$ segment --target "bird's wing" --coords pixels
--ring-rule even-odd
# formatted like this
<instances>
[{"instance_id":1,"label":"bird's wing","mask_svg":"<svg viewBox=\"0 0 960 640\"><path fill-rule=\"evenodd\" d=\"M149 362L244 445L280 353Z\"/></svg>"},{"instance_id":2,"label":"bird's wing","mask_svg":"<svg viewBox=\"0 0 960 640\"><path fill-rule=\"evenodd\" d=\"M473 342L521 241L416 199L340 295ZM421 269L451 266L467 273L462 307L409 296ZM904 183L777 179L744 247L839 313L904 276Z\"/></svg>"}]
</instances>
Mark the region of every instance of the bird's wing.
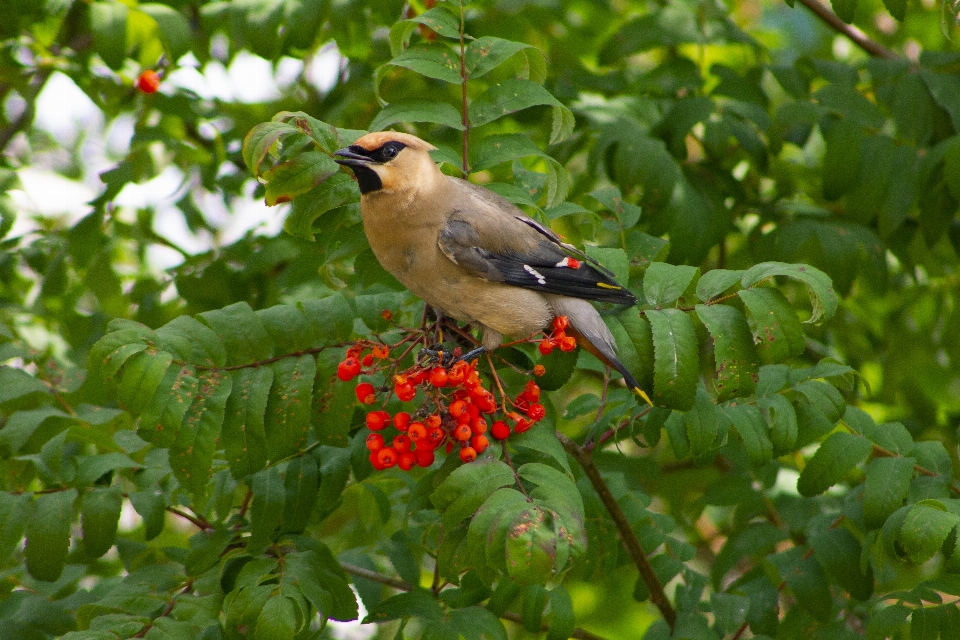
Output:
<instances>
[{"instance_id":1,"label":"bird's wing","mask_svg":"<svg viewBox=\"0 0 960 640\"><path fill-rule=\"evenodd\" d=\"M440 232L439 247L447 257L473 275L487 280L544 292L591 300L633 305L637 302L634 295L618 283L610 272L571 245L564 243L554 232L533 220L509 202L484 189L459 181L461 195Z\"/></svg>"}]
</instances>

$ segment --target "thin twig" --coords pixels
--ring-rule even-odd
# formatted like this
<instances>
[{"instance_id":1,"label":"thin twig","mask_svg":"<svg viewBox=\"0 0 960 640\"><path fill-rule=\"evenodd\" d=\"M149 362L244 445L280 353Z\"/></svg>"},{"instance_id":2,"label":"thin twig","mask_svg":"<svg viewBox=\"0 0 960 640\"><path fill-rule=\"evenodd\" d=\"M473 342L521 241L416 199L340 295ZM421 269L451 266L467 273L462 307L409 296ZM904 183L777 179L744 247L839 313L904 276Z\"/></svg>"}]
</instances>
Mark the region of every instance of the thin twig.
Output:
<instances>
[{"instance_id":1,"label":"thin twig","mask_svg":"<svg viewBox=\"0 0 960 640\"><path fill-rule=\"evenodd\" d=\"M899 57L896 53L875 41L855 26L846 23L828 8L816 0L798 0L830 27L839 33L845 36L855 44L874 57L888 59L895 59Z\"/></svg>"},{"instance_id":2,"label":"thin twig","mask_svg":"<svg viewBox=\"0 0 960 640\"><path fill-rule=\"evenodd\" d=\"M666 595L663 587L626 516L607 485L590 455L583 449L562 433L557 432L556 437L567 452L577 460L616 526L622 544L638 570L650 593L650 600L660 611L672 631L676 620L676 613Z\"/></svg>"},{"instance_id":3,"label":"thin twig","mask_svg":"<svg viewBox=\"0 0 960 640\"><path fill-rule=\"evenodd\" d=\"M470 125L468 113L467 88L467 75L465 59L465 18L464 3L460 4L460 31L459 35L460 53L460 64L462 103L462 122L463 126L462 161L463 171L465 176L469 176L468 149L468 141Z\"/></svg>"}]
</instances>

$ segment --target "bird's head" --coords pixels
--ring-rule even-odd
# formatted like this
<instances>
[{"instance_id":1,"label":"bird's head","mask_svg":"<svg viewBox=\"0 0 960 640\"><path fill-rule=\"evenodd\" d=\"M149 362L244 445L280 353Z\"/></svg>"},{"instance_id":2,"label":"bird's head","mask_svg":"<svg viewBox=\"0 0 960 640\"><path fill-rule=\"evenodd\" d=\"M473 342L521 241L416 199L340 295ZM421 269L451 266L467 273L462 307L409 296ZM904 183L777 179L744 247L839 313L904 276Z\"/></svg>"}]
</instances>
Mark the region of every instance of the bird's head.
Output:
<instances>
[{"instance_id":1,"label":"bird's head","mask_svg":"<svg viewBox=\"0 0 960 640\"><path fill-rule=\"evenodd\" d=\"M352 145L334 152L334 160L340 164L348 167L355 173L362 194L366 194L381 191L388 193L401 191L413 187L433 173L440 173L428 152L436 148L415 136L403 133L386 131L372 133L362 136Z\"/></svg>"}]
</instances>

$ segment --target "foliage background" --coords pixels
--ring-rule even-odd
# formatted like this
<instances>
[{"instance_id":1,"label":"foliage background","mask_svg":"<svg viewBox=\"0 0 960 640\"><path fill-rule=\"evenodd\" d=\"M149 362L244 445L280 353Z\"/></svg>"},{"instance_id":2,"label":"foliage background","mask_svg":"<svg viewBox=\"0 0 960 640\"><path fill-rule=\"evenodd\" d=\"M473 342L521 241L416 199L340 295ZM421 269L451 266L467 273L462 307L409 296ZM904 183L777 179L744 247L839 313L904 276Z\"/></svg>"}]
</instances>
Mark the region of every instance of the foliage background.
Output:
<instances>
[{"instance_id":1,"label":"foliage background","mask_svg":"<svg viewBox=\"0 0 960 640\"><path fill-rule=\"evenodd\" d=\"M378 330L376 316L387 301L414 325L420 309L374 262L348 197L336 202L312 191L283 206L287 230L224 241L222 223L250 200L302 191L314 183L258 187L243 156L243 137L280 111L303 112L348 131L403 126L440 145L448 172L463 162L461 70L429 56L403 58L404 44L437 46L435 35L411 22L427 5L355 0L142 3L6 0L0 8L3 180L0 202L0 458L0 559L4 560L0 634L5 637L283 637L327 634L315 614L350 619L354 605L341 564L370 610L402 621L378 625L386 638L402 623L413 637L429 619L434 633L521 635L539 628L544 609L556 635L570 623L608 638L667 633L628 554L619 550L610 517L573 464L590 525L588 560L560 579L546 574L518 594L479 567L438 602L427 588L399 601L389 594L432 581L436 508L421 501L434 478L368 473L349 391L307 388L328 411L302 420L312 427L307 443L278 453L262 475L232 474L218 452L213 475L190 483L168 461L178 442L146 441L140 422L152 388L110 379L127 361L106 362L111 349L137 344L135 321L153 330L197 314L220 331L247 312L309 300L327 300L310 332L336 317L335 335L313 336L324 347ZM960 415L960 310L957 305L960 183L960 62L953 4L837 1L832 10L859 27L842 35L806 9L774 3L504 1L471 3L463 16L466 34L525 44L467 84L472 178L498 187L576 243L596 245L600 256L652 302L651 263L666 282L771 261L811 264L829 275L842 300L838 311L820 324L790 329L791 352L775 358L819 390L780 389L817 435L755 459L742 434L682 446L699 414L678 400L670 423L664 412L643 414L634 426L640 438L593 457L667 588L683 637L804 634L936 637L956 628L957 426ZM38 166L74 180L93 179L83 137L66 141L34 125L36 102L54 75L69 77L112 122L133 120L130 141L108 147L112 164L82 218L36 214L9 195L25 170ZM156 95L142 95L132 87L138 74L162 58L208 70L250 53L298 74L267 102L205 98L172 80ZM602 372L584 356L574 382L551 394L553 425L580 442L599 404ZM179 169L176 209L197 243L189 250L170 239L171 218L151 207L119 206L123 192L171 168ZM707 331L699 324L693 356L681 358L685 376L702 373L703 416L720 402ZM482 99L483 93L518 76L546 89L530 109ZM342 58L335 82L322 88L310 80L309 63L335 46ZM282 331L295 316L276 313L272 345L292 352L306 347ZM778 283L803 320L812 303L795 281ZM607 424L637 408L615 398L602 406ZM328 349L316 359L319 380L343 355ZM696 292L682 288L665 306L696 303ZM807 369L827 357L854 369ZM317 477L301 494L288 478ZM762 393L743 388L733 395L754 403ZM147 257L175 255L165 271ZM198 409L212 432L223 423Z\"/></svg>"}]
</instances>

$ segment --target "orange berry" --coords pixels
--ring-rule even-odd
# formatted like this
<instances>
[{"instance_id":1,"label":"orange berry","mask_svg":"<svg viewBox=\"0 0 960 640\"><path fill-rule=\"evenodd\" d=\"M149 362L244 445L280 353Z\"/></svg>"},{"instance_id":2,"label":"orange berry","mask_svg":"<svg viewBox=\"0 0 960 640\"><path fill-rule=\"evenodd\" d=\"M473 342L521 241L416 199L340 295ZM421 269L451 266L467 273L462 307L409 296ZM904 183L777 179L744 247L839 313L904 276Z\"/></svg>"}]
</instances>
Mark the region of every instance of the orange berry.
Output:
<instances>
[{"instance_id":1,"label":"orange berry","mask_svg":"<svg viewBox=\"0 0 960 640\"><path fill-rule=\"evenodd\" d=\"M554 345L552 340L548 338L544 338L539 344L538 349L542 355L549 355L553 351Z\"/></svg>"},{"instance_id":2,"label":"orange berry","mask_svg":"<svg viewBox=\"0 0 960 640\"><path fill-rule=\"evenodd\" d=\"M475 449L477 453L483 453L489 445L489 441L484 435L478 434L472 437L470 444Z\"/></svg>"},{"instance_id":3,"label":"orange berry","mask_svg":"<svg viewBox=\"0 0 960 640\"><path fill-rule=\"evenodd\" d=\"M432 414L426 418L425 423L427 427L431 429L433 428L440 427L442 423L442 418L437 414Z\"/></svg>"},{"instance_id":4,"label":"orange berry","mask_svg":"<svg viewBox=\"0 0 960 640\"><path fill-rule=\"evenodd\" d=\"M380 345L373 347L372 352L373 357L382 360L389 356L389 348L384 345Z\"/></svg>"},{"instance_id":5,"label":"orange berry","mask_svg":"<svg viewBox=\"0 0 960 640\"><path fill-rule=\"evenodd\" d=\"M427 435L427 442L431 443L435 447L441 443L445 437L445 433L441 427L437 426L428 428Z\"/></svg>"},{"instance_id":6,"label":"orange berry","mask_svg":"<svg viewBox=\"0 0 960 640\"><path fill-rule=\"evenodd\" d=\"M434 367L429 374L429 383L436 388L441 388L446 386L448 382L448 376L446 370L441 367Z\"/></svg>"},{"instance_id":7,"label":"orange berry","mask_svg":"<svg viewBox=\"0 0 960 640\"><path fill-rule=\"evenodd\" d=\"M552 325L554 332L562 332L566 330L569 326L569 320L567 316L562 315L554 318Z\"/></svg>"},{"instance_id":8,"label":"orange berry","mask_svg":"<svg viewBox=\"0 0 960 640\"><path fill-rule=\"evenodd\" d=\"M369 459L371 464L375 470L382 470L385 468L380 462L378 456L379 450L377 451L372 451L369 456Z\"/></svg>"},{"instance_id":9,"label":"orange berry","mask_svg":"<svg viewBox=\"0 0 960 640\"><path fill-rule=\"evenodd\" d=\"M389 422L389 414L384 411L374 411L367 414L365 420L367 428L373 431L378 431L384 429Z\"/></svg>"},{"instance_id":10,"label":"orange berry","mask_svg":"<svg viewBox=\"0 0 960 640\"><path fill-rule=\"evenodd\" d=\"M416 464L421 467L428 467L432 465L435 459L435 454L433 449L428 448L418 449L414 453Z\"/></svg>"},{"instance_id":11,"label":"orange berry","mask_svg":"<svg viewBox=\"0 0 960 640\"><path fill-rule=\"evenodd\" d=\"M449 413L453 418L458 419L462 416L466 415L467 407L467 403L462 400L458 400L450 404L449 409Z\"/></svg>"},{"instance_id":12,"label":"orange berry","mask_svg":"<svg viewBox=\"0 0 960 640\"><path fill-rule=\"evenodd\" d=\"M338 379L345 382L351 380L359 374L361 370L361 363L354 357L348 357L337 365L337 375Z\"/></svg>"},{"instance_id":13,"label":"orange berry","mask_svg":"<svg viewBox=\"0 0 960 640\"><path fill-rule=\"evenodd\" d=\"M402 453L410 450L411 444L411 439L406 435L401 434L393 438L393 447L398 453Z\"/></svg>"},{"instance_id":14,"label":"orange berry","mask_svg":"<svg viewBox=\"0 0 960 640\"><path fill-rule=\"evenodd\" d=\"M398 465L401 469L405 471L409 471L413 467L416 462L416 457L414 453L410 451L405 451L400 453L398 459Z\"/></svg>"},{"instance_id":15,"label":"orange berry","mask_svg":"<svg viewBox=\"0 0 960 640\"><path fill-rule=\"evenodd\" d=\"M533 368L533 374L538 377L542 376L546 373L546 369L544 365L540 364L536 364Z\"/></svg>"},{"instance_id":16,"label":"orange berry","mask_svg":"<svg viewBox=\"0 0 960 640\"><path fill-rule=\"evenodd\" d=\"M393 423L394 427L400 431L406 431L410 423L411 417L409 413L405 412L398 412L393 418Z\"/></svg>"},{"instance_id":17,"label":"orange berry","mask_svg":"<svg viewBox=\"0 0 960 640\"><path fill-rule=\"evenodd\" d=\"M532 380L529 380L526 384L522 395L532 403L538 401L541 393L540 387Z\"/></svg>"},{"instance_id":18,"label":"orange berry","mask_svg":"<svg viewBox=\"0 0 960 640\"><path fill-rule=\"evenodd\" d=\"M378 433L370 433L366 439L366 447L372 452L377 452L385 446L385 441L382 435Z\"/></svg>"},{"instance_id":19,"label":"orange berry","mask_svg":"<svg viewBox=\"0 0 960 640\"><path fill-rule=\"evenodd\" d=\"M453 366L447 373L448 378L447 382L449 386L458 386L462 384L467 374L469 367L465 362L459 361L453 365Z\"/></svg>"},{"instance_id":20,"label":"orange berry","mask_svg":"<svg viewBox=\"0 0 960 640\"><path fill-rule=\"evenodd\" d=\"M503 440L510 436L510 429L506 422L502 420L496 420L491 427L491 435L498 440Z\"/></svg>"},{"instance_id":21,"label":"orange berry","mask_svg":"<svg viewBox=\"0 0 960 640\"><path fill-rule=\"evenodd\" d=\"M477 455L477 451L473 448L469 446L461 448L459 456L461 460L465 463L469 463L476 459Z\"/></svg>"},{"instance_id":22,"label":"orange berry","mask_svg":"<svg viewBox=\"0 0 960 640\"><path fill-rule=\"evenodd\" d=\"M363 365L364 366L368 367L372 365L373 363L373 358L372 354L367 354L362 357L361 361Z\"/></svg>"},{"instance_id":23,"label":"orange berry","mask_svg":"<svg viewBox=\"0 0 960 640\"><path fill-rule=\"evenodd\" d=\"M362 383L357 385L355 392L359 402L363 404L373 404L376 400L375 389L371 383Z\"/></svg>"},{"instance_id":24,"label":"orange berry","mask_svg":"<svg viewBox=\"0 0 960 640\"><path fill-rule=\"evenodd\" d=\"M414 399L416 392L416 388L409 382L405 382L405 383L395 386L394 392L402 402L407 402Z\"/></svg>"},{"instance_id":25,"label":"orange berry","mask_svg":"<svg viewBox=\"0 0 960 640\"><path fill-rule=\"evenodd\" d=\"M407 430L407 434L411 441L416 442L427 438L427 428L423 423L415 422L410 424Z\"/></svg>"},{"instance_id":26,"label":"orange berry","mask_svg":"<svg viewBox=\"0 0 960 640\"><path fill-rule=\"evenodd\" d=\"M576 349L577 344L576 339L572 336L566 336L560 340L560 350L566 352L570 352Z\"/></svg>"},{"instance_id":27,"label":"orange berry","mask_svg":"<svg viewBox=\"0 0 960 640\"><path fill-rule=\"evenodd\" d=\"M458 424L453 433L454 438L462 442L469 440L473 436L472 430L470 426L466 424Z\"/></svg>"},{"instance_id":28,"label":"orange berry","mask_svg":"<svg viewBox=\"0 0 960 640\"><path fill-rule=\"evenodd\" d=\"M477 417L472 420L470 425L472 430L474 434L481 434L487 432L488 426L486 420L479 417Z\"/></svg>"},{"instance_id":29,"label":"orange berry","mask_svg":"<svg viewBox=\"0 0 960 640\"><path fill-rule=\"evenodd\" d=\"M397 463L398 454L392 447L385 447L377 452L377 459L384 469L392 467Z\"/></svg>"},{"instance_id":30,"label":"orange berry","mask_svg":"<svg viewBox=\"0 0 960 640\"><path fill-rule=\"evenodd\" d=\"M136 84L136 88L142 92L148 94L153 94L158 90L161 83L161 80L158 74L154 71L149 69L142 72L138 78Z\"/></svg>"}]
</instances>

